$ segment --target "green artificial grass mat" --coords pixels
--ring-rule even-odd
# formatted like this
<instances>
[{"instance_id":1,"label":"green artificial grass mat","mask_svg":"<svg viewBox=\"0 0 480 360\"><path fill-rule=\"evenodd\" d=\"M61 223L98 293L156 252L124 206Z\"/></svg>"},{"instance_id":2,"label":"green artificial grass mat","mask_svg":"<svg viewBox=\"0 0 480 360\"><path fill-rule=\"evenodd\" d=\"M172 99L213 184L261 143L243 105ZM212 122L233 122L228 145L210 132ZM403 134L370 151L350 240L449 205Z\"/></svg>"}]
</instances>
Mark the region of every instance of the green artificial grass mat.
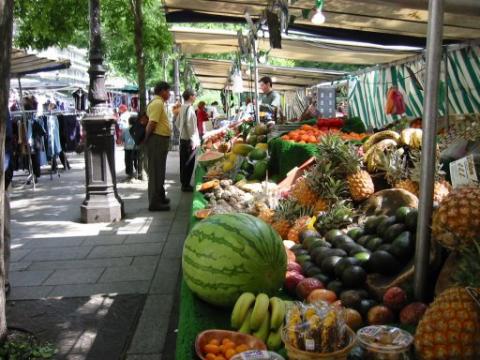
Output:
<instances>
[{"instance_id":1,"label":"green artificial grass mat","mask_svg":"<svg viewBox=\"0 0 480 360\"><path fill-rule=\"evenodd\" d=\"M211 329L230 329L230 309L224 309L212 306L204 302L195 296L188 287L182 278L180 297L180 309L176 349L176 360L189 360L196 359L194 344L197 335L204 330ZM205 208L207 202L203 195L195 189L193 197L190 221L190 229L199 221L194 216L195 211ZM201 184L206 171L200 166L198 166L195 173L195 184Z\"/></svg>"},{"instance_id":2,"label":"green artificial grass mat","mask_svg":"<svg viewBox=\"0 0 480 360\"><path fill-rule=\"evenodd\" d=\"M289 141L285 141L280 138L271 140L269 143L270 161L269 169L271 174L279 178L284 179L289 171L296 167L301 165L310 158L318 154L317 146L313 144L301 144Z\"/></svg>"}]
</instances>

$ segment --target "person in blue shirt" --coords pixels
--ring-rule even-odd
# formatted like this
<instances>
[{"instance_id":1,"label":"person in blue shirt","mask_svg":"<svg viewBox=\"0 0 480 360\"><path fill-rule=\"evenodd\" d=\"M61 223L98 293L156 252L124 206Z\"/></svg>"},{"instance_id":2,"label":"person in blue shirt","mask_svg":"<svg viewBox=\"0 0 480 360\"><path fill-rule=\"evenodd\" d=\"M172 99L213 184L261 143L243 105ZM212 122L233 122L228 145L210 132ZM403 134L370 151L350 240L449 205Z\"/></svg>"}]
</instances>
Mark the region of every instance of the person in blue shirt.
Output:
<instances>
[{"instance_id":1,"label":"person in blue shirt","mask_svg":"<svg viewBox=\"0 0 480 360\"><path fill-rule=\"evenodd\" d=\"M141 163L139 160L138 148L137 147L134 140L129 131L132 126L139 118L135 115L131 115L128 120L128 125L124 125L122 129L122 140L124 144L125 158L125 162L126 172L128 180L130 180L134 178L138 178L142 174Z\"/></svg>"}]
</instances>

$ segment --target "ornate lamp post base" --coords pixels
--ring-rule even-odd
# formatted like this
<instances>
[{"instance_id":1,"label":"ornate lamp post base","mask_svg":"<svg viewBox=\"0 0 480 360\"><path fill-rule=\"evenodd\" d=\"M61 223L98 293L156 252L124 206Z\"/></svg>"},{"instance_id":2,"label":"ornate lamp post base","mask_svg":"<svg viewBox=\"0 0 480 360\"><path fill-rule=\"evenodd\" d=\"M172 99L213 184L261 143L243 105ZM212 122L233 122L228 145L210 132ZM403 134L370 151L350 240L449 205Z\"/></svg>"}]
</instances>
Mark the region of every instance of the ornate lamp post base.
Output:
<instances>
[{"instance_id":1,"label":"ornate lamp post base","mask_svg":"<svg viewBox=\"0 0 480 360\"><path fill-rule=\"evenodd\" d=\"M115 129L115 121L111 115L103 113L101 114L88 113L84 118L82 122L87 134L85 155L86 187L86 197L81 207L81 221L85 223L110 222L120 221L124 215L124 207L123 202L117 193L115 167L115 143L114 139Z\"/></svg>"}]
</instances>

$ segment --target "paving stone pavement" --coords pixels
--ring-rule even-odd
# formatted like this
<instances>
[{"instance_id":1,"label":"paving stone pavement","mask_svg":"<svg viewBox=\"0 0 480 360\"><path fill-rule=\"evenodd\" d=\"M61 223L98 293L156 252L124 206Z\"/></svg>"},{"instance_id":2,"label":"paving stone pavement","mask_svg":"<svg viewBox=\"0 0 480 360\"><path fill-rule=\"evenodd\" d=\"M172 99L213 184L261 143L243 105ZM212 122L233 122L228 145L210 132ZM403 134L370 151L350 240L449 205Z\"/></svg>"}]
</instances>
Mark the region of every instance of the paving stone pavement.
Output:
<instances>
[{"instance_id":1,"label":"paving stone pavement","mask_svg":"<svg viewBox=\"0 0 480 360\"><path fill-rule=\"evenodd\" d=\"M121 222L109 224L80 224L80 206L84 198L84 161L82 155L68 154L72 169L52 179L47 175L41 177L34 191L31 186L21 187L19 180L14 179L14 187L11 191L12 219L12 235L10 277L12 287L9 302L50 298L89 297L93 299L104 294L112 296L119 294L146 294L146 299L135 334L131 334L131 342L126 359L131 360L149 360L165 358L164 348L174 303L177 299L182 249L187 230L191 205L191 194L181 192L179 184L178 152L170 152L168 160L166 185L172 208L171 212L151 212L147 210L146 181L126 182L124 174L123 150L117 149L116 156L118 191L124 202L126 217ZM67 359L88 359L77 351L66 355ZM95 342L94 338L77 345L89 348Z\"/></svg>"}]
</instances>

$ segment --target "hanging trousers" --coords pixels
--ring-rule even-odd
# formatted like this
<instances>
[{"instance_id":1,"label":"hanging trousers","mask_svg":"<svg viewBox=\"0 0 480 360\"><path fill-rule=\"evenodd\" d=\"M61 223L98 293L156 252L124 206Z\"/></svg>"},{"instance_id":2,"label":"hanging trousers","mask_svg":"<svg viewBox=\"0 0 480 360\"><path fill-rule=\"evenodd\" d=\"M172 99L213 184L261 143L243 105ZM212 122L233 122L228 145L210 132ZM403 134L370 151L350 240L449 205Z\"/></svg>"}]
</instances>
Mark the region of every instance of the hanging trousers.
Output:
<instances>
[{"instance_id":1,"label":"hanging trousers","mask_svg":"<svg viewBox=\"0 0 480 360\"><path fill-rule=\"evenodd\" d=\"M186 187L190 186L192 176L194 168L195 162L194 149L193 149L191 140L184 140L180 139L180 178L182 187Z\"/></svg>"}]
</instances>

